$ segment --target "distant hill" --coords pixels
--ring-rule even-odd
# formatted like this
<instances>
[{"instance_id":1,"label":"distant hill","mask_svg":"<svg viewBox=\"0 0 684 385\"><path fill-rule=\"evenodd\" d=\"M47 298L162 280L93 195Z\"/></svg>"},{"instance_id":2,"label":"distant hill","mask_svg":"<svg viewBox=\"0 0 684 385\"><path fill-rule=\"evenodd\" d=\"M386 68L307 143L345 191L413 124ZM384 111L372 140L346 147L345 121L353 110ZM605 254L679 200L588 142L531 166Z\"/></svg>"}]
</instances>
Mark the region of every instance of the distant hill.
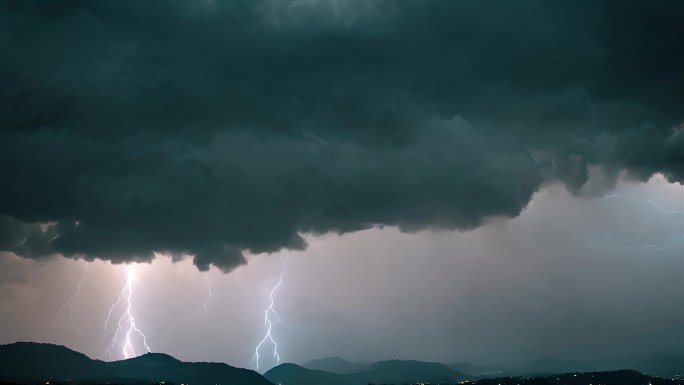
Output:
<instances>
[{"instance_id":1,"label":"distant hill","mask_svg":"<svg viewBox=\"0 0 684 385\"><path fill-rule=\"evenodd\" d=\"M128 359L112 362L113 365L118 366L164 366L178 364L183 362L167 354L161 353L148 353L143 355Z\"/></svg>"},{"instance_id":2,"label":"distant hill","mask_svg":"<svg viewBox=\"0 0 684 385\"><path fill-rule=\"evenodd\" d=\"M454 382L472 378L470 376L450 368L443 364L434 362L426 362L407 360L389 360L374 363L370 368L362 372L358 373L364 381L363 383L416 383L421 382L436 383Z\"/></svg>"},{"instance_id":3,"label":"distant hill","mask_svg":"<svg viewBox=\"0 0 684 385\"><path fill-rule=\"evenodd\" d=\"M308 362L300 366L309 369L323 371L339 374L346 374L355 373L367 369L371 364L367 362L351 362L339 357L326 357L328 358L316 359Z\"/></svg>"},{"instance_id":4,"label":"distant hill","mask_svg":"<svg viewBox=\"0 0 684 385\"><path fill-rule=\"evenodd\" d=\"M557 385L561 384L566 385L584 385L591 384L614 385L650 384L653 385L684 385L684 380L680 379L670 379L646 375L632 370L617 370L619 371L599 372L588 372L570 373L532 377L498 377L478 380L470 383L472 385Z\"/></svg>"},{"instance_id":5,"label":"distant hill","mask_svg":"<svg viewBox=\"0 0 684 385\"><path fill-rule=\"evenodd\" d=\"M447 364L448 367L462 373L473 376L477 377L485 375L488 375L504 373L507 371L506 370L489 367L484 367L476 366L468 362L457 362L459 363Z\"/></svg>"},{"instance_id":6,"label":"distant hill","mask_svg":"<svg viewBox=\"0 0 684 385\"><path fill-rule=\"evenodd\" d=\"M593 371L593 369L581 363L574 361L565 361L553 358L547 358L540 359L530 362L522 369L520 371L524 373L558 373L581 372L588 372Z\"/></svg>"},{"instance_id":7,"label":"distant hill","mask_svg":"<svg viewBox=\"0 0 684 385\"><path fill-rule=\"evenodd\" d=\"M582 372L537 376L500 376L469 381L470 385L576 385L599 384L608 385L647 384L656 385L684 385L684 379L670 379L651 376L631 370L620 370L605 372ZM416 380L417 376L409 377L404 377L406 372L390 381L389 376L383 380L376 379L372 380L368 377L362 376L361 373L343 375L308 369L294 364L282 364L267 372L265 376L274 382L284 385L353 385L380 384L395 385L416 384L428 381ZM396 361L389 364L382 364L383 369L396 369L396 365L407 365L407 369L414 366L410 361ZM452 379L448 381L430 381L431 383L458 384L459 380Z\"/></svg>"},{"instance_id":8,"label":"distant hill","mask_svg":"<svg viewBox=\"0 0 684 385\"><path fill-rule=\"evenodd\" d=\"M33 382L52 377L63 379L80 379L93 378L101 375L102 369L106 366L104 362L91 359L85 355L62 346L57 345L26 342L0 345L0 381Z\"/></svg>"},{"instance_id":9,"label":"distant hill","mask_svg":"<svg viewBox=\"0 0 684 385\"><path fill-rule=\"evenodd\" d=\"M391 360L374 363L366 369L356 373L340 374L308 369L294 364L284 364L276 367L263 374L266 378L275 383L285 385L355 385L373 383L379 384L383 383L390 384L435 383L454 383L471 377L439 363L435 363L405 360Z\"/></svg>"},{"instance_id":10,"label":"distant hill","mask_svg":"<svg viewBox=\"0 0 684 385\"><path fill-rule=\"evenodd\" d=\"M93 359L62 346L46 344L22 342L5 345L0 345L0 381L24 383L42 382L51 377L60 380L69 380L85 382L117 382L122 384L137 383L141 381L172 382L177 384L186 383L197 385L229 384L234 385L274 385L257 373L247 369L236 368L222 363L186 363L165 354L150 353L123 361L107 362Z\"/></svg>"},{"instance_id":11,"label":"distant hill","mask_svg":"<svg viewBox=\"0 0 684 385\"><path fill-rule=\"evenodd\" d=\"M645 357L633 363L630 367L631 367L649 374L662 376L673 377L677 375L684 378L684 349L681 353L673 355L671 354L656 354Z\"/></svg>"},{"instance_id":12,"label":"distant hill","mask_svg":"<svg viewBox=\"0 0 684 385\"><path fill-rule=\"evenodd\" d=\"M287 363L277 366L264 373L264 377L276 384L285 385L344 385L351 384L353 380L347 375L326 372L324 371L308 369L295 364Z\"/></svg>"},{"instance_id":13,"label":"distant hill","mask_svg":"<svg viewBox=\"0 0 684 385\"><path fill-rule=\"evenodd\" d=\"M423 383L444 384L456 384L464 380L470 380L470 384L483 385L548 385L625 384L684 385L683 378L669 379L647 375L633 370L622 370L606 372L593 372L582 370L581 364L550 359L536 361L531 364L529 369L553 371L569 370L569 373L535 375L531 374L519 375L492 373L485 376L480 372L477 379L453 367L457 367L475 372L482 369L466 363L455 364L451 367L438 363L404 360L381 361L367 366L361 371L343 374L305 368L294 364L282 364L268 371L262 376L251 370L237 368L221 363L186 363L166 354L151 353L125 360L110 362L92 359L83 354L58 345L34 343L15 343L0 346L0 385L37 384L53 378L57 382L82 385L112 383L124 385L146 385L150 382L199 385L271 385L275 383L285 385L346 385L391 384L399 385ZM317 361L322 365L328 365L338 368L350 368L355 364L337 357ZM666 369L680 365L676 356L653 356L653 364L661 363Z\"/></svg>"}]
</instances>

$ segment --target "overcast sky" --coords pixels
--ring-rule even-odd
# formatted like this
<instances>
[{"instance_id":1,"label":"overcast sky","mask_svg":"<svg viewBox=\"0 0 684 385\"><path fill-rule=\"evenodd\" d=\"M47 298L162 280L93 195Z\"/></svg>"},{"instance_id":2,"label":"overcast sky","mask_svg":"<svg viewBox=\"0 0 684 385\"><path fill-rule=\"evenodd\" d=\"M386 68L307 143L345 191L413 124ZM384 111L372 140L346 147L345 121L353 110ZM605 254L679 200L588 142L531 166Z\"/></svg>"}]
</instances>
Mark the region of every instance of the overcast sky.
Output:
<instances>
[{"instance_id":1,"label":"overcast sky","mask_svg":"<svg viewBox=\"0 0 684 385\"><path fill-rule=\"evenodd\" d=\"M264 332L263 313L285 257L288 268L276 295L279 314L290 326L273 324L283 360L296 362L328 355L371 360L394 357L513 365L551 355L599 366L641 360L652 354L684 354L683 248L684 102L684 2L678 1L376 1L296 0L280 1L49 1L0 2L0 181L0 308L2 341L35 340L62 343L95 357L121 359L123 342L117 339L107 353L121 309L115 308L106 329L102 323L132 273L132 309L151 349L191 360L216 360L247 367ZM62 308L82 278L81 292ZM138 337L132 343L137 354L144 350Z\"/></svg>"}]
</instances>

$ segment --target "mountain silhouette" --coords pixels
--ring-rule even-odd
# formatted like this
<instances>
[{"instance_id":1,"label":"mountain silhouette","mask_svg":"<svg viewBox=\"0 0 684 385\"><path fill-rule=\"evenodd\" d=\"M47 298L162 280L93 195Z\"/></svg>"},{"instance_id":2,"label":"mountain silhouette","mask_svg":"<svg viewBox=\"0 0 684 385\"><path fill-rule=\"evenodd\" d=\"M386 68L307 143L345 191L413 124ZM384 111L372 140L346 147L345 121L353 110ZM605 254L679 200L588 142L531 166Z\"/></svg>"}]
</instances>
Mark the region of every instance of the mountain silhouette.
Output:
<instances>
[{"instance_id":1,"label":"mountain silhouette","mask_svg":"<svg viewBox=\"0 0 684 385\"><path fill-rule=\"evenodd\" d=\"M398 361L384 362L367 372L363 371L358 373L345 375L304 368L295 364L282 364L265 373L265 377L276 383L283 385L351 385L384 384L403 385L424 383L428 382L416 378L429 378L424 375L406 373L411 367L421 370L433 369L442 370L428 363L416 363L416 361ZM561 374L548 374L535 376L523 375L489 376L485 378L469 380L468 384L477 385L577 385L597 384L610 385L644 384L659 385L684 385L684 380L650 376L633 370L618 370L602 372L577 372ZM406 365L406 371L400 369L401 373L396 373L381 380L377 378L373 381L370 373L397 369L398 365ZM451 379L447 381L434 380L429 383L456 385L462 380Z\"/></svg>"},{"instance_id":2,"label":"mountain silhouette","mask_svg":"<svg viewBox=\"0 0 684 385\"><path fill-rule=\"evenodd\" d=\"M452 383L471 378L469 376L450 368L443 364L435 362L427 362L408 360L389 360L374 363L369 369L359 373L366 383L443 383L447 382Z\"/></svg>"},{"instance_id":3,"label":"mountain silhouette","mask_svg":"<svg viewBox=\"0 0 684 385\"><path fill-rule=\"evenodd\" d=\"M263 376L275 383L285 385L355 385L373 383L401 384L422 383L455 383L471 377L454 370L440 363L436 363L406 360L390 360L375 363L366 369L356 373L344 374L331 373L319 370L311 370L295 364L282 364L266 372Z\"/></svg>"},{"instance_id":4,"label":"mountain silhouette","mask_svg":"<svg viewBox=\"0 0 684 385\"><path fill-rule=\"evenodd\" d=\"M499 368L489 367L483 367L474 365L468 362L457 362L459 363L447 364L448 367L459 372L472 376L481 377L486 375L490 376L496 374L506 373L504 369Z\"/></svg>"},{"instance_id":5,"label":"mountain silhouette","mask_svg":"<svg viewBox=\"0 0 684 385\"><path fill-rule=\"evenodd\" d=\"M336 357L327 357L325 358L312 360L300 366L308 369L324 371L339 374L346 374L355 373L367 369L371 364L367 362L350 362L338 356Z\"/></svg>"},{"instance_id":6,"label":"mountain silhouette","mask_svg":"<svg viewBox=\"0 0 684 385\"><path fill-rule=\"evenodd\" d=\"M211 385L316 385L413 384L419 383L454 384L467 379L476 385L511 385L518 384L555 385L559 384L580 385L595 383L612 385L625 384L684 385L684 380L650 376L631 370L622 370L607 372L574 371L565 374L523 375L499 375L476 379L440 363L405 360L392 360L377 362L358 372L342 374L310 369L294 364L282 364L261 375L251 370L236 368L223 363L183 362L169 355L160 353L149 353L129 359L111 362L92 359L83 354L59 345L25 342L0 345L0 385L35 384L51 381L57 383L143 385L165 382L174 384ZM535 361L534 369L561 370L566 365L575 368L581 364L552 360ZM351 368L352 363L338 357L320 360L317 364ZM478 369L461 363L457 365L463 368Z\"/></svg>"},{"instance_id":7,"label":"mountain silhouette","mask_svg":"<svg viewBox=\"0 0 684 385\"><path fill-rule=\"evenodd\" d=\"M272 382L281 385L342 385L355 384L349 375L338 374L317 370L308 369L298 365L289 363L285 363L277 366L264 373L265 377Z\"/></svg>"},{"instance_id":8,"label":"mountain silhouette","mask_svg":"<svg viewBox=\"0 0 684 385\"><path fill-rule=\"evenodd\" d=\"M128 359L112 362L113 365L120 366L162 366L171 365L181 363L183 362L167 354L161 353L146 353L146 354Z\"/></svg>"},{"instance_id":9,"label":"mountain silhouette","mask_svg":"<svg viewBox=\"0 0 684 385\"><path fill-rule=\"evenodd\" d=\"M187 383L195 385L213 385L220 384L243 385L274 385L259 374L251 370L232 367L223 363L186 363L166 354L150 353L126 360L111 362L91 359L85 355L59 345L24 342L0 345L0 380L7 382L36 383L52 378L64 381L68 380L86 382L116 382L122 384L140 383L141 381L170 382L178 384Z\"/></svg>"},{"instance_id":10,"label":"mountain silhouette","mask_svg":"<svg viewBox=\"0 0 684 385\"><path fill-rule=\"evenodd\" d=\"M630 366L643 372L655 375L670 377L677 375L684 376L684 348L679 354L655 354L644 357L634 362Z\"/></svg>"},{"instance_id":11,"label":"mountain silhouette","mask_svg":"<svg viewBox=\"0 0 684 385\"><path fill-rule=\"evenodd\" d=\"M594 384L611 385L633 385L640 384L663 385L684 385L684 380L678 379L671 379L651 376L632 370L615 370L617 371L595 372L583 372L559 374L532 377L524 376L515 376L499 377L483 379L471 382L472 385L580 385Z\"/></svg>"},{"instance_id":12,"label":"mountain silhouette","mask_svg":"<svg viewBox=\"0 0 684 385\"><path fill-rule=\"evenodd\" d=\"M575 361L565 361L550 357L538 359L530 362L520 371L524 373L550 373L548 374L557 373L580 372L589 372L594 370L583 364Z\"/></svg>"},{"instance_id":13,"label":"mountain silhouette","mask_svg":"<svg viewBox=\"0 0 684 385\"><path fill-rule=\"evenodd\" d=\"M20 342L6 345L0 345L0 379L5 381L32 382L43 380L51 377L63 379L92 378L100 375L105 363L101 361L91 359L85 355L62 346L57 345L28 342Z\"/></svg>"}]
</instances>

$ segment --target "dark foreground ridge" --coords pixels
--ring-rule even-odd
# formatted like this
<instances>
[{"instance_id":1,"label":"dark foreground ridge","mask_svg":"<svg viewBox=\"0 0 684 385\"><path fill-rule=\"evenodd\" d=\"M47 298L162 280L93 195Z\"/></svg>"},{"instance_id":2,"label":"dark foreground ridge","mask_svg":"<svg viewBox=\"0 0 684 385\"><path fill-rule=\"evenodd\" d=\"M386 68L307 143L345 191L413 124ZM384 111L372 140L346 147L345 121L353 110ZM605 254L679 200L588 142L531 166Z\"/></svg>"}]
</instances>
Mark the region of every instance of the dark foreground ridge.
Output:
<instances>
[{"instance_id":1,"label":"dark foreground ridge","mask_svg":"<svg viewBox=\"0 0 684 385\"><path fill-rule=\"evenodd\" d=\"M679 385L684 384L684 380L665 378L647 375L641 373L633 370L616 370L618 371L596 372L588 372L568 373L556 375L551 375L539 377L504 377L484 379L467 383L474 385L549 385L553 384L558 385L634 385L642 384L647 385Z\"/></svg>"},{"instance_id":2,"label":"dark foreground ridge","mask_svg":"<svg viewBox=\"0 0 684 385\"><path fill-rule=\"evenodd\" d=\"M365 385L370 383L385 384L438 383L449 383L462 381L474 378L438 363L403 360L391 360L374 363L367 368L355 373L341 374L309 369L293 364L282 364L266 372L264 376L271 381L277 384L288 385Z\"/></svg>"},{"instance_id":3,"label":"dark foreground ridge","mask_svg":"<svg viewBox=\"0 0 684 385\"><path fill-rule=\"evenodd\" d=\"M251 370L233 367L223 363L183 362L166 354L152 353L121 361L108 362L92 359L83 354L58 345L23 342L4 345L0 345L0 382L22 384L54 384L67 383L84 384L103 383L129 385L153 383L204 385L274 385L261 375Z\"/></svg>"},{"instance_id":4,"label":"dark foreground ridge","mask_svg":"<svg viewBox=\"0 0 684 385\"><path fill-rule=\"evenodd\" d=\"M503 376L488 378L476 378L451 370L442 364L411 361L402 361L394 360L373 364L368 368L357 373L343 374L308 369L294 364L282 364L266 372L264 376L273 382L282 385L353 385L382 384L387 385L424 384L459 385L463 384L474 385L629 385L641 384L646 385L684 385L684 379L675 379L646 375L633 370L623 370L600 372L580 372L550 375L522 376Z\"/></svg>"},{"instance_id":5,"label":"dark foreground ridge","mask_svg":"<svg viewBox=\"0 0 684 385\"><path fill-rule=\"evenodd\" d=\"M110 362L92 359L83 354L58 345L23 342L0 346L0 385L157 385L346 385L391 384L398 385L417 384L534 385L630 385L634 384L669 385L684 385L684 379L676 379L646 375L633 370L621 370L605 372L578 372L559 374L503 376L476 376L458 371L451 366L439 363L402 360L392 360L360 365L360 371L345 374L309 369L293 364L282 364L261 375L251 370L232 367L223 363L190 363L181 361L167 354L151 353L125 360ZM319 363L351 371L351 366L336 358Z\"/></svg>"},{"instance_id":6,"label":"dark foreground ridge","mask_svg":"<svg viewBox=\"0 0 684 385\"><path fill-rule=\"evenodd\" d=\"M340 374L347 374L359 372L368 368L372 364L369 362L354 362L348 361L338 356L334 357L328 357L319 359L315 359L301 365L302 367L313 370L317 370Z\"/></svg>"}]
</instances>

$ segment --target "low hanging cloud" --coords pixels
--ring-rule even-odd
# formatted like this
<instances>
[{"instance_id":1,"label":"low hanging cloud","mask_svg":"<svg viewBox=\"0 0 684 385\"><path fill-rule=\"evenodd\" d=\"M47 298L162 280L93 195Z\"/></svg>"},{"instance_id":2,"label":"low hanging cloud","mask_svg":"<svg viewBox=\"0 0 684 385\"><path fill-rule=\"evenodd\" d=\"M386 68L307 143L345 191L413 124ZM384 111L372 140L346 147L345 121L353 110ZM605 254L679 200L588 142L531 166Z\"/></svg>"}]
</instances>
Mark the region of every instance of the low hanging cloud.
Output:
<instances>
[{"instance_id":1,"label":"low hanging cloud","mask_svg":"<svg viewBox=\"0 0 684 385\"><path fill-rule=\"evenodd\" d=\"M571 192L580 193L588 181L590 168L600 172L606 189L611 187L620 172L641 180L660 172L671 181L684 181L684 55L682 2L516 2L476 1L442 2L235 1L231 2L9 1L0 5L1 84L0 95L0 249L35 259L55 254L120 262L152 259L155 252L192 255L200 270L214 265L225 271L245 263L244 250L255 253L307 247L301 233L349 232L376 226L397 226L405 232L429 228L472 229L495 216L517 216L542 184L561 180Z\"/></svg>"}]
</instances>

